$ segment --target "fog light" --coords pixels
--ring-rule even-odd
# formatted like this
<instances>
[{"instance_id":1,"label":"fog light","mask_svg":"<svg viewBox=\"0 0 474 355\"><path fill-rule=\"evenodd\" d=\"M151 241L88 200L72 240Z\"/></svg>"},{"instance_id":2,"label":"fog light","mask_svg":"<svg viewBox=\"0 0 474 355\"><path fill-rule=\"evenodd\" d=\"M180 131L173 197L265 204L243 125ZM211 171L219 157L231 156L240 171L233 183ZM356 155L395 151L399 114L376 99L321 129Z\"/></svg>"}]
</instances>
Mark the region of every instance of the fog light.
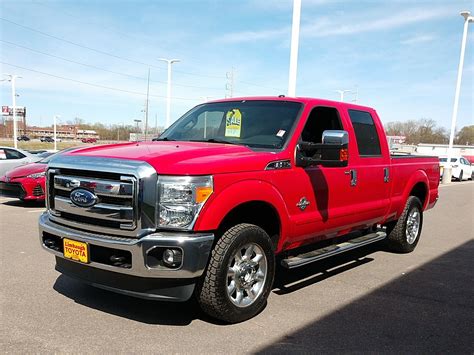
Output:
<instances>
[{"instance_id":1,"label":"fog light","mask_svg":"<svg viewBox=\"0 0 474 355\"><path fill-rule=\"evenodd\" d=\"M182 261L182 251L178 249L166 249L163 253L163 263L171 267L177 267L181 265Z\"/></svg>"}]
</instances>

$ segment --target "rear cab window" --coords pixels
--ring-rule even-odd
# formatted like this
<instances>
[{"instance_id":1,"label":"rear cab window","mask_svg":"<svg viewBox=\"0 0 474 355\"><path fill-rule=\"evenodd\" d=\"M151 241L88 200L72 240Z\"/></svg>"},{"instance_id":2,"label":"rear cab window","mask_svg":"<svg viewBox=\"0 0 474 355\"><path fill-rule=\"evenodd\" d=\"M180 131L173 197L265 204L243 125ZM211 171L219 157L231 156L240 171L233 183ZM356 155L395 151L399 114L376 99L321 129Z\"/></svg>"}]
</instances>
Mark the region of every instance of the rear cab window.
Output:
<instances>
[{"instance_id":1,"label":"rear cab window","mask_svg":"<svg viewBox=\"0 0 474 355\"><path fill-rule=\"evenodd\" d=\"M381 156L381 147L378 133L372 116L369 112L353 109L349 109L348 112L354 131L356 138L358 150L361 157L377 157Z\"/></svg>"}]
</instances>

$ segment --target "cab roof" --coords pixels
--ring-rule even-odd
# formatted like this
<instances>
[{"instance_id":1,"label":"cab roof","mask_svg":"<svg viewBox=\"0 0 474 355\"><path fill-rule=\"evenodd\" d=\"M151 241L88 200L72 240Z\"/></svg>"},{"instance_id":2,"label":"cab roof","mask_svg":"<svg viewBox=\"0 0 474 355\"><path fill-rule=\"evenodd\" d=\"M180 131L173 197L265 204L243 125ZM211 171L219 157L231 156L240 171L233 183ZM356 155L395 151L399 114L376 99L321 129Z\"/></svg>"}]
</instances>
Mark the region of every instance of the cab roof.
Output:
<instances>
[{"instance_id":1,"label":"cab roof","mask_svg":"<svg viewBox=\"0 0 474 355\"><path fill-rule=\"evenodd\" d=\"M363 110L370 111L376 111L372 108L367 106L359 105L352 103L337 101L330 100L318 98L302 97L289 97L282 95L277 96L263 96L241 97L235 97L223 99L213 100L208 101L208 103L242 101L286 101L299 102L304 104L313 105L329 105L334 107L343 108L350 108Z\"/></svg>"}]
</instances>

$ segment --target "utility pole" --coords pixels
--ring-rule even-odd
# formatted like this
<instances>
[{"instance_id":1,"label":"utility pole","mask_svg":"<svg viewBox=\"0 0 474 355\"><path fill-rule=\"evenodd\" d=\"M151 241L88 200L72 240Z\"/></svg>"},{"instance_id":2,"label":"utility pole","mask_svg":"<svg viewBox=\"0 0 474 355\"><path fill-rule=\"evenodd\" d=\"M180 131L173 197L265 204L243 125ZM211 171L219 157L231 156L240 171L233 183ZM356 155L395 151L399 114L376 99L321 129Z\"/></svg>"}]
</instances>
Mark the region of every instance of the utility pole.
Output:
<instances>
[{"instance_id":1,"label":"utility pole","mask_svg":"<svg viewBox=\"0 0 474 355\"><path fill-rule=\"evenodd\" d=\"M53 132L54 146L54 150L57 151L57 118L61 117L58 115L54 115L53 124Z\"/></svg>"},{"instance_id":2,"label":"utility pole","mask_svg":"<svg viewBox=\"0 0 474 355\"><path fill-rule=\"evenodd\" d=\"M123 127L124 123L123 125L123 122L117 125L117 142L121 141L120 140L120 127Z\"/></svg>"},{"instance_id":3,"label":"utility pole","mask_svg":"<svg viewBox=\"0 0 474 355\"><path fill-rule=\"evenodd\" d=\"M21 76L10 74L4 74L10 78L8 79L11 83L12 102L13 120L13 133L14 147L16 148L18 147L17 140L17 130L16 109L16 93L15 89L16 79L21 78L23 78Z\"/></svg>"},{"instance_id":4,"label":"utility pole","mask_svg":"<svg viewBox=\"0 0 474 355\"><path fill-rule=\"evenodd\" d=\"M457 116L458 109L462 75L464 60L468 29L468 23L474 21L474 17L470 16L470 12L464 11L459 14L464 17L465 22L464 24L460 58L458 69L457 83L456 86L454 103L453 108L450 136L448 148L447 163L443 173L442 183L445 184L450 182L452 177L452 169L451 158L453 154L453 146L454 138Z\"/></svg>"},{"instance_id":5,"label":"utility pole","mask_svg":"<svg viewBox=\"0 0 474 355\"><path fill-rule=\"evenodd\" d=\"M145 141L147 140L148 122L149 103L149 95L150 77L150 67L148 70L148 74L147 93L146 99L145 118Z\"/></svg>"},{"instance_id":6,"label":"utility pole","mask_svg":"<svg viewBox=\"0 0 474 355\"><path fill-rule=\"evenodd\" d=\"M293 8L292 31L291 38L290 61L289 72L288 95L290 97L295 97L296 95L297 64L298 60L299 37L300 25L301 4L301 0L293 0Z\"/></svg>"},{"instance_id":7,"label":"utility pole","mask_svg":"<svg viewBox=\"0 0 474 355\"><path fill-rule=\"evenodd\" d=\"M159 58L158 60L166 62L168 67L167 89L167 97L166 118L166 125L165 129L169 127L171 122L170 114L171 102L171 73L172 63L176 63L181 61L178 59L171 59Z\"/></svg>"},{"instance_id":8,"label":"utility pole","mask_svg":"<svg viewBox=\"0 0 474 355\"><path fill-rule=\"evenodd\" d=\"M226 91L229 92L229 95L226 94L226 97L228 97L232 98L234 95L234 67L232 67L230 72L227 72L226 75L227 80L226 87Z\"/></svg>"},{"instance_id":9,"label":"utility pole","mask_svg":"<svg viewBox=\"0 0 474 355\"><path fill-rule=\"evenodd\" d=\"M206 111L205 110L204 117L204 131L203 136L204 134L204 139L207 138L207 116L208 112ZM207 102L213 97L209 96L205 96L201 97L205 102Z\"/></svg>"}]
</instances>

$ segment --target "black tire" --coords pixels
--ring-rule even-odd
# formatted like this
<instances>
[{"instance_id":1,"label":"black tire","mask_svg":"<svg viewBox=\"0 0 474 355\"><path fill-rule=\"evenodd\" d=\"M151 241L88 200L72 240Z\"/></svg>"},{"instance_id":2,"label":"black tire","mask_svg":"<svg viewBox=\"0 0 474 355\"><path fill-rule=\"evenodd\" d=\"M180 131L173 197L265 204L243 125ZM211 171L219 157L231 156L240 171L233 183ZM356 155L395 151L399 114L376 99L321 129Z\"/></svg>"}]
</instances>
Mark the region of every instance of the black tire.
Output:
<instances>
[{"instance_id":1,"label":"black tire","mask_svg":"<svg viewBox=\"0 0 474 355\"><path fill-rule=\"evenodd\" d=\"M418 243L421 234L423 219L422 205L419 199L414 196L410 196L400 217L398 220L387 225L387 242L388 248L392 251L400 253L409 253L413 251ZM409 240L411 235L407 235L407 224L409 217L414 212L419 212L419 226L414 240Z\"/></svg>"},{"instance_id":2,"label":"black tire","mask_svg":"<svg viewBox=\"0 0 474 355\"><path fill-rule=\"evenodd\" d=\"M463 174L463 170L461 170L458 180L461 182L462 182Z\"/></svg>"},{"instance_id":3,"label":"black tire","mask_svg":"<svg viewBox=\"0 0 474 355\"><path fill-rule=\"evenodd\" d=\"M267 233L261 228L255 225L249 224L239 224L227 230L217 242L211 254L211 257L207 269L198 286L196 296L203 311L212 317L230 323L237 323L251 318L263 310L272 287L275 271L275 258L271 241ZM266 275L260 287L260 291L251 304L244 306L237 306L231 300L231 296L228 295L228 284L229 280L228 271L236 253L241 253L243 249L250 244L256 245L266 258Z\"/></svg>"}]
</instances>

